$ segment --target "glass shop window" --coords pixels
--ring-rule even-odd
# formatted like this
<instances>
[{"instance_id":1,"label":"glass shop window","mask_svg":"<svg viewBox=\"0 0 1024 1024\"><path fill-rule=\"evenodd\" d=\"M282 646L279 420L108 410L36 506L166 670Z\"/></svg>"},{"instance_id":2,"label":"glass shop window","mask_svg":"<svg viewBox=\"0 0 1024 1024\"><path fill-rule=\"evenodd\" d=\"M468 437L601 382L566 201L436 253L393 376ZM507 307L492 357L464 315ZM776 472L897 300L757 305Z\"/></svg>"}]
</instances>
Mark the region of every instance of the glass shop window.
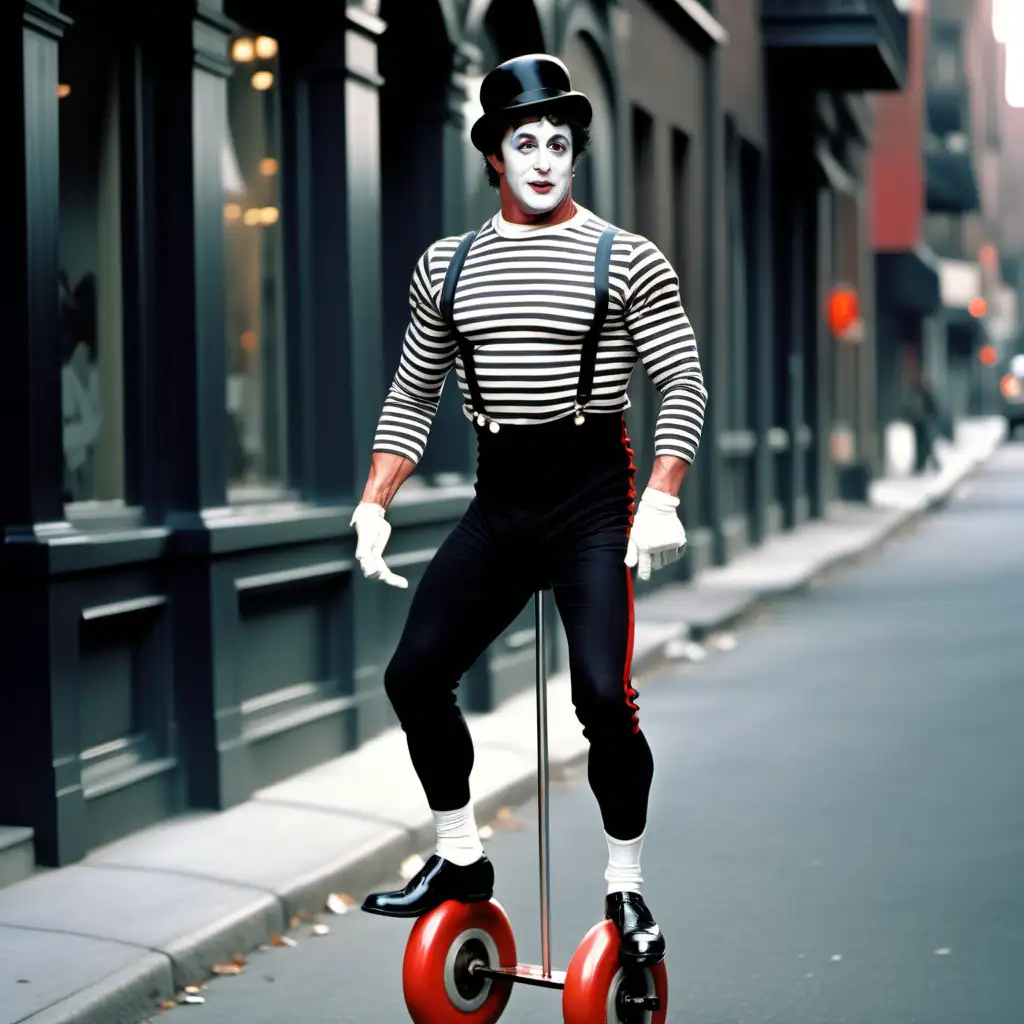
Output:
<instances>
[{"instance_id":1,"label":"glass shop window","mask_svg":"<svg viewBox=\"0 0 1024 1024\"><path fill-rule=\"evenodd\" d=\"M68 27L59 47L59 160L60 194L58 255L64 472L63 489L65 503L85 509L91 503L116 501L124 498L123 325L121 226L121 166L119 81L117 43L87 16ZM81 4L65 3L64 10L74 19Z\"/></svg>"},{"instance_id":2,"label":"glass shop window","mask_svg":"<svg viewBox=\"0 0 1024 1024\"><path fill-rule=\"evenodd\" d=\"M228 122L222 164L226 242L226 314L229 495L232 501L248 501L284 484L284 327L280 168L280 77L277 39L245 30L231 41L233 72L228 82Z\"/></svg>"}]
</instances>

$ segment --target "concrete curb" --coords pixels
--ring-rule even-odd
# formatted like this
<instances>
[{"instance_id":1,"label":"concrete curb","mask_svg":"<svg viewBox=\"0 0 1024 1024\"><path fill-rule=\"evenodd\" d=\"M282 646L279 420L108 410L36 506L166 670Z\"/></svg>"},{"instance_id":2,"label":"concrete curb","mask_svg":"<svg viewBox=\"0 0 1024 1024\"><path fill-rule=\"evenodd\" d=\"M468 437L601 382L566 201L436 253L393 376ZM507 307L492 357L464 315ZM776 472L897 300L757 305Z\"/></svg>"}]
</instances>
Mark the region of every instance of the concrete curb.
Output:
<instances>
[{"instance_id":1,"label":"concrete curb","mask_svg":"<svg viewBox=\"0 0 1024 1024\"><path fill-rule=\"evenodd\" d=\"M400 863L407 856L425 851L434 842L431 823L422 822L409 829L382 824L380 835L331 862L299 876L279 892L267 893L243 910L211 922L190 934L168 943L165 952L146 952L134 963L24 1020L24 1024L138 1024L156 1017L158 1003L171 998L186 985L207 980L212 963L248 952L267 942L275 931L285 931L288 921L301 910L320 910L330 892L361 892L380 882L385 865ZM868 556L927 513L946 504L957 487L995 452L997 442L990 451L970 459L956 478L915 507L899 511L862 548L822 560L803 580L760 592L716 621L688 634L695 639L739 624L770 602L805 591L817 578ZM500 808L525 802L535 793L536 772L532 769L521 772L474 801L478 822L491 821ZM664 639L634 651L634 673L638 678L671 664ZM550 767L553 777L581 762L587 756L585 743L567 753L552 752ZM686 626L680 626L679 636L687 635Z\"/></svg>"},{"instance_id":2,"label":"concrete curb","mask_svg":"<svg viewBox=\"0 0 1024 1024\"><path fill-rule=\"evenodd\" d=\"M160 1003L174 998L175 990L170 959L161 953L149 953L134 963L102 979L98 982L25 1019L25 1024L138 1024L155 1016Z\"/></svg>"}]
</instances>

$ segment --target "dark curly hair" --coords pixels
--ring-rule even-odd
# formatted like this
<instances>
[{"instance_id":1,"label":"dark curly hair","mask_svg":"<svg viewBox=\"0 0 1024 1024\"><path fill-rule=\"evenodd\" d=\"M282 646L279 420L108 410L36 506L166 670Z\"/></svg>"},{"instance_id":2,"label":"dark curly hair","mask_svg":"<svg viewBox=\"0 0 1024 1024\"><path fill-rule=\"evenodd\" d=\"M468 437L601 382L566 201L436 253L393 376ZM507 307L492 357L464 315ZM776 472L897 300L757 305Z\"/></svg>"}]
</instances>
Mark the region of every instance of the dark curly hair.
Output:
<instances>
[{"instance_id":1,"label":"dark curly hair","mask_svg":"<svg viewBox=\"0 0 1024 1024\"><path fill-rule=\"evenodd\" d=\"M523 124L545 117L553 124L568 128L572 139L573 159L573 167L590 146L590 129L578 121L561 119L555 115L534 111L527 117L493 126L485 138L482 156L489 185L496 190L500 185L500 176L488 160L489 155L501 156L501 146L505 132L510 127L518 127Z\"/></svg>"}]
</instances>

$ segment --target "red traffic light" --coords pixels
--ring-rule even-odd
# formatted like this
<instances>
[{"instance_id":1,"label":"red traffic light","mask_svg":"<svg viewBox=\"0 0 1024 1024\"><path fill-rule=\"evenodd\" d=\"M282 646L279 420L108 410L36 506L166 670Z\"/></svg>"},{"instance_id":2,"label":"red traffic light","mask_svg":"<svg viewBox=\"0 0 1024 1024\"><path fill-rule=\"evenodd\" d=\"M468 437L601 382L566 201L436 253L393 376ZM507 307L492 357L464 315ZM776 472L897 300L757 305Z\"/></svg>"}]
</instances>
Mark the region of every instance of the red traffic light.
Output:
<instances>
[{"instance_id":1,"label":"red traffic light","mask_svg":"<svg viewBox=\"0 0 1024 1024\"><path fill-rule=\"evenodd\" d=\"M830 327L835 335L840 336L846 333L859 317L859 301L856 291L851 287L836 287L830 295L828 311Z\"/></svg>"}]
</instances>

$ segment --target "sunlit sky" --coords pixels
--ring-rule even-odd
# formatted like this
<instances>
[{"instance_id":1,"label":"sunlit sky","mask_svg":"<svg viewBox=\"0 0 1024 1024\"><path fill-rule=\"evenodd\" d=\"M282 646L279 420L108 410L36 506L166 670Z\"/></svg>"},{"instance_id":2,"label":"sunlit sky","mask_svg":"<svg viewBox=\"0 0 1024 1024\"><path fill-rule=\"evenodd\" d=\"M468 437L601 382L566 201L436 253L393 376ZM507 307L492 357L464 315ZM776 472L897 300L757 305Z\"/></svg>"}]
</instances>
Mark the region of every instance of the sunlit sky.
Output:
<instances>
[{"instance_id":1,"label":"sunlit sky","mask_svg":"<svg viewBox=\"0 0 1024 1024\"><path fill-rule=\"evenodd\" d=\"M1006 44L1006 100L1012 107L1024 107L1024 0L994 0L993 27L998 40Z\"/></svg>"}]
</instances>

